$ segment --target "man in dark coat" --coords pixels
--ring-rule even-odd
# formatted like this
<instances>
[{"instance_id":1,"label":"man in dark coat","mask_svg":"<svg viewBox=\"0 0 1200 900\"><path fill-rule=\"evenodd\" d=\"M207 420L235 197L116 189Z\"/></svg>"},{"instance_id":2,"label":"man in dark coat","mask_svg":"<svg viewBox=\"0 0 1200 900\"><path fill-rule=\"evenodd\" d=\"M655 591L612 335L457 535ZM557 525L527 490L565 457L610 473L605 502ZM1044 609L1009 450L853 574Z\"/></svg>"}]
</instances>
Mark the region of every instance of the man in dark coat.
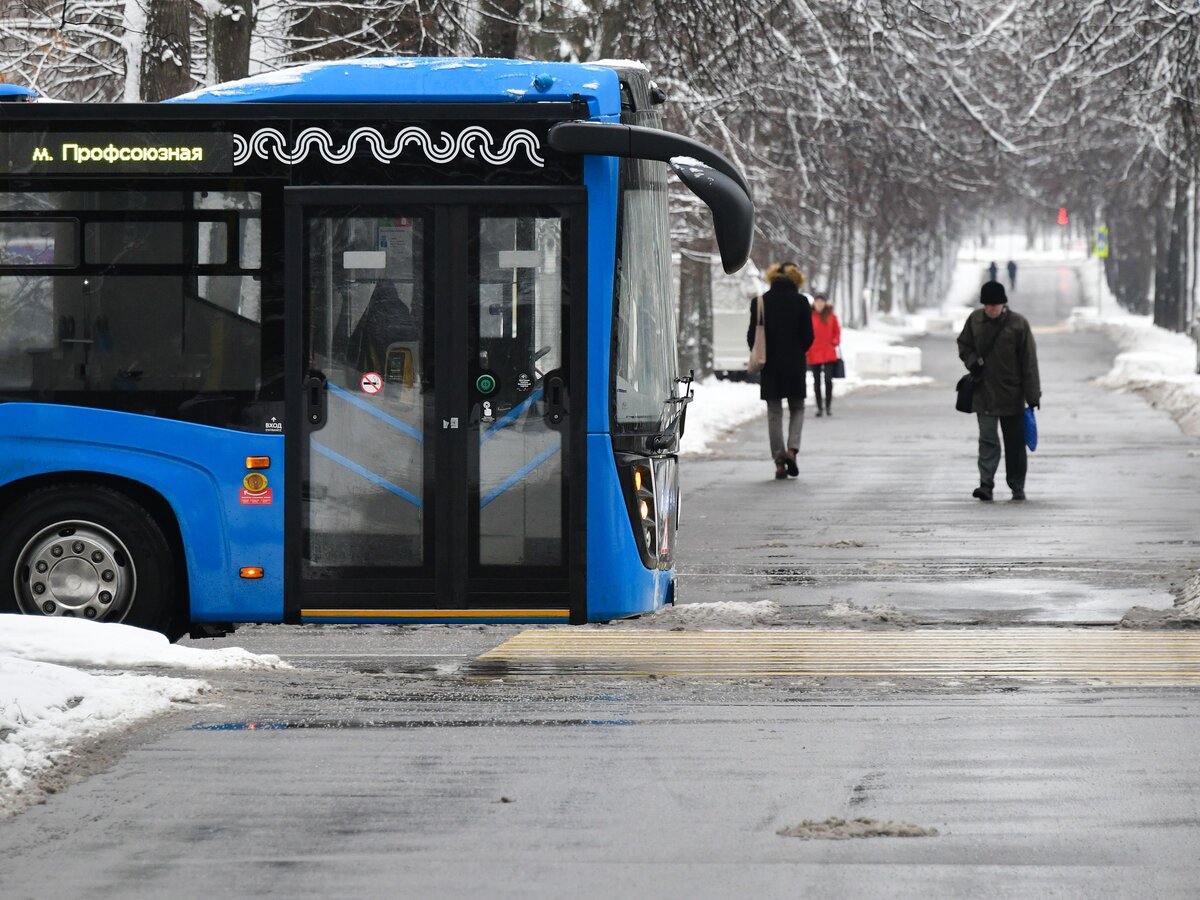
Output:
<instances>
[{"instance_id":1,"label":"man in dark coat","mask_svg":"<svg viewBox=\"0 0 1200 900\"><path fill-rule=\"evenodd\" d=\"M806 390L806 354L813 342L812 314L809 300L799 290L806 279L793 263L778 263L769 267L766 274L770 288L763 296L766 343L766 364L761 373L760 397L767 402L770 449L776 465L776 479L799 475L796 459L802 431ZM756 297L751 303L747 340L749 348L753 346L758 314L758 302ZM788 439L785 445L782 427L782 402L785 398L789 409Z\"/></svg>"},{"instance_id":2,"label":"man in dark coat","mask_svg":"<svg viewBox=\"0 0 1200 900\"><path fill-rule=\"evenodd\" d=\"M993 281L982 284L980 299L983 307L971 313L958 339L959 356L968 369L978 377L972 398L972 409L977 415L979 430L978 465L981 485L973 491L973 496L986 502L993 499L994 479L1001 457L1001 443L997 434L998 426L1002 434L1007 483L1015 500L1024 500L1027 459L1024 438L1024 407L1040 407L1040 383L1035 341L1028 320L1008 308L1006 292L1002 284Z\"/></svg>"}]
</instances>

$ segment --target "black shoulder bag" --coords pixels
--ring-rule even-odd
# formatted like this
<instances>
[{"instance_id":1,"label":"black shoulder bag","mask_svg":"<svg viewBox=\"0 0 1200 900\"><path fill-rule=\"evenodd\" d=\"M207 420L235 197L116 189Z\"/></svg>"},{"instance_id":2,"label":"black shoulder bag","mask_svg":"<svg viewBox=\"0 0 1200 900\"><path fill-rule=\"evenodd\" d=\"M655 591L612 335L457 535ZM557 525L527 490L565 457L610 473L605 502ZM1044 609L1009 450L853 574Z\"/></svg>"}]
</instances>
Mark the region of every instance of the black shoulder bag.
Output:
<instances>
[{"instance_id":1,"label":"black shoulder bag","mask_svg":"<svg viewBox=\"0 0 1200 900\"><path fill-rule=\"evenodd\" d=\"M972 413L973 395L976 387L983 379L982 369L977 373L969 372L962 376L956 386L957 395L955 409L964 413ZM1006 326L1007 322L1000 325L987 349L989 354L1000 334ZM987 354L981 350L979 354L981 359L986 360Z\"/></svg>"}]
</instances>

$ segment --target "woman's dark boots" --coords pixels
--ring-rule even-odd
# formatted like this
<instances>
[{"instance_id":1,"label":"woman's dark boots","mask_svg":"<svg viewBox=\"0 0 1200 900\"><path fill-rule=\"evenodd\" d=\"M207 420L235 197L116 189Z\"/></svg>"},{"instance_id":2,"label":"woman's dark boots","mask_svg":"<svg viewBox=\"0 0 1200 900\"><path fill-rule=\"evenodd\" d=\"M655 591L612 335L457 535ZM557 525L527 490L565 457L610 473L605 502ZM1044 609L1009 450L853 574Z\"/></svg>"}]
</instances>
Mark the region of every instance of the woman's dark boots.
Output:
<instances>
[{"instance_id":1,"label":"woman's dark boots","mask_svg":"<svg viewBox=\"0 0 1200 900\"><path fill-rule=\"evenodd\" d=\"M787 475L793 477L798 477L799 473L797 462L798 449L789 449L785 462Z\"/></svg>"},{"instance_id":2,"label":"woman's dark boots","mask_svg":"<svg viewBox=\"0 0 1200 900\"><path fill-rule=\"evenodd\" d=\"M816 417L822 417L824 414L824 407L821 401L819 399L816 404L817 406Z\"/></svg>"}]
</instances>

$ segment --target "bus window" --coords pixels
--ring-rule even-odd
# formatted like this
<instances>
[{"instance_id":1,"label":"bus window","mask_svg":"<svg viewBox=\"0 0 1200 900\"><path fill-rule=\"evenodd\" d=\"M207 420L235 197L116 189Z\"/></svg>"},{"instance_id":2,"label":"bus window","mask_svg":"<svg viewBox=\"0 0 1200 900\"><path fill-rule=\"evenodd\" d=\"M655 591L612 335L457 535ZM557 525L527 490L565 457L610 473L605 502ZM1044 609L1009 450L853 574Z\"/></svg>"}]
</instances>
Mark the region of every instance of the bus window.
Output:
<instances>
[{"instance_id":1,"label":"bus window","mask_svg":"<svg viewBox=\"0 0 1200 900\"><path fill-rule=\"evenodd\" d=\"M32 367L36 356L53 351L55 337L54 316L54 278L46 276L20 275L0 275L0 342L0 389L27 389L32 381Z\"/></svg>"},{"instance_id":2,"label":"bus window","mask_svg":"<svg viewBox=\"0 0 1200 900\"><path fill-rule=\"evenodd\" d=\"M622 161L621 226L616 338L616 424L621 430L653 433L659 429L666 399L670 397L677 368L675 344L676 331L669 248L666 167L663 163L639 160Z\"/></svg>"},{"instance_id":3,"label":"bus window","mask_svg":"<svg viewBox=\"0 0 1200 900\"><path fill-rule=\"evenodd\" d=\"M44 266L67 267L76 265L78 253L77 231L79 226L75 220L47 219L17 220L0 220L0 266L23 267Z\"/></svg>"},{"instance_id":4,"label":"bus window","mask_svg":"<svg viewBox=\"0 0 1200 900\"><path fill-rule=\"evenodd\" d=\"M183 222L98 220L86 222L84 232L85 262L91 264L146 265L169 264L181 265L184 261Z\"/></svg>"},{"instance_id":5,"label":"bus window","mask_svg":"<svg viewBox=\"0 0 1200 900\"><path fill-rule=\"evenodd\" d=\"M196 395L255 392L261 380L261 200L256 192L128 191L112 190L0 194L0 208L30 217L0 219L0 323L5 340L0 345L0 382L7 391L32 391L44 400L116 408L135 406L141 412L184 418L209 414L197 411ZM42 276L29 270L43 265L52 270ZM130 403L131 391L142 398Z\"/></svg>"}]
</instances>

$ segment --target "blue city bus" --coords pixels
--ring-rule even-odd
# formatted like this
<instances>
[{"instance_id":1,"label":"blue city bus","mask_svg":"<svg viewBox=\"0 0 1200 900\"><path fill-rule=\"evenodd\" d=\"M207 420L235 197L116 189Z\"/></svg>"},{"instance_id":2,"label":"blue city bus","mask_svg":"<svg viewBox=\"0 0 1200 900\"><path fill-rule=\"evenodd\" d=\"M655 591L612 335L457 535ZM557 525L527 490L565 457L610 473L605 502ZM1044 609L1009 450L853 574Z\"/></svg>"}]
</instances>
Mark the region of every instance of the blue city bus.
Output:
<instances>
[{"instance_id":1,"label":"blue city bus","mask_svg":"<svg viewBox=\"0 0 1200 900\"><path fill-rule=\"evenodd\" d=\"M691 388L677 370L667 202L670 170L709 206L724 267L736 271L749 255L754 215L745 178L726 158L698 142L661 130L663 94L640 65L390 58L313 64L204 89L161 104L0 103L0 610L121 621L176 636L222 634L238 623L492 622L583 623L650 612L673 600L678 497L677 450Z\"/></svg>"}]
</instances>

